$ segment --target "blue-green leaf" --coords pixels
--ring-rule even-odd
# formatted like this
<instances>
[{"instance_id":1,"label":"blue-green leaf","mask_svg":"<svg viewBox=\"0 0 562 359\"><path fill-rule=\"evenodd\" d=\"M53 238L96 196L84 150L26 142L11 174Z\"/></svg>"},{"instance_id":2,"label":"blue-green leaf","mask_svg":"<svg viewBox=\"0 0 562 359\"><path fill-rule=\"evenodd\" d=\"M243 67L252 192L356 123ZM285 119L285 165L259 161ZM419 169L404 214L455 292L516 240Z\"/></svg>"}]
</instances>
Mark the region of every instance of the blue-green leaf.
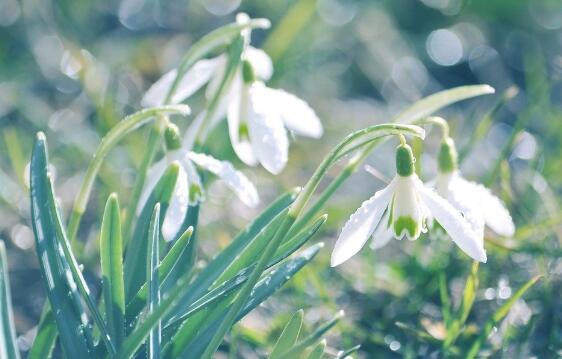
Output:
<instances>
[{"instance_id":1,"label":"blue-green leaf","mask_svg":"<svg viewBox=\"0 0 562 359\"><path fill-rule=\"evenodd\" d=\"M302 325L304 315L304 311L301 309L295 313L289 321L284 328L270 354L269 359L276 359L281 357L281 354L287 351L295 344L298 339Z\"/></svg>"},{"instance_id":2,"label":"blue-green leaf","mask_svg":"<svg viewBox=\"0 0 562 359\"><path fill-rule=\"evenodd\" d=\"M19 359L20 356L16 340L16 335L13 318L10 290L10 285L8 275L8 266L5 246L3 241L0 241L0 358L10 358Z\"/></svg>"},{"instance_id":3,"label":"blue-green leaf","mask_svg":"<svg viewBox=\"0 0 562 359\"><path fill-rule=\"evenodd\" d=\"M147 299L147 306L148 314L152 314L160 303L160 285L158 269L159 261L160 215L160 204L156 203L150 223L147 241L147 246L148 254L146 267L148 288L149 295ZM161 321L159 319L150 332L149 337L147 354L149 359L160 359Z\"/></svg>"}]
</instances>

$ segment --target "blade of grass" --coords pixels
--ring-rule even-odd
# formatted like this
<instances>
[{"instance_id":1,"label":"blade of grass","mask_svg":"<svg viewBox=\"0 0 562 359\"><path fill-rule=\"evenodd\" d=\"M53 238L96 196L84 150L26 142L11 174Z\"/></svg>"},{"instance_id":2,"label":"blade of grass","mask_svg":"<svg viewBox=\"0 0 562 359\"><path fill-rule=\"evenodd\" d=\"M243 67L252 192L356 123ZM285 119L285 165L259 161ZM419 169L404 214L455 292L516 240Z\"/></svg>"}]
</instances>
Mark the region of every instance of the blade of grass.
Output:
<instances>
[{"instance_id":1,"label":"blade of grass","mask_svg":"<svg viewBox=\"0 0 562 359\"><path fill-rule=\"evenodd\" d=\"M540 275L531 279L522 286L499 308L494 313L490 319L486 323L482 329L478 338L471 347L466 357L468 359L475 358L481 347L487 340L494 327L506 316L511 308L519 298L520 298L543 277Z\"/></svg>"},{"instance_id":2,"label":"blade of grass","mask_svg":"<svg viewBox=\"0 0 562 359\"><path fill-rule=\"evenodd\" d=\"M50 303L54 314L63 351L68 357L79 358L89 358L93 347L92 339L89 327L85 320L86 316L81 305L75 282L65 259L61 243L57 238L58 232L55 228L55 218L59 215L50 204L51 185L48 170L47 153L45 136L39 132L35 142L32 155L30 175L31 208L36 244L36 248L42 274Z\"/></svg>"},{"instance_id":3,"label":"blade of grass","mask_svg":"<svg viewBox=\"0 0 562 359\"><path fill-rule=\"evenodd\" d=\"M327 344L325 339L323 339L317 344L309 354L306 359L320 359L324 356L324 352Z\"/></svg>"},{"instance_id":4,"label":"blade of grass","mask_svg":"<svg viewBox=\"0 0 562 359\"><path fill-rule=\"evenodd\" d=\"M269 359L276 359L281 357L281 354L287 351L297 342L301 329L303 322L304 311L301 309L296 312L289 321L284 328L272 350L270 356L269 354Z\"/></svg>"},{"instance_id":5,"label":"blade of grass","mask_svg":"<svg viewBox=\"0 0 562 359\"><path fill-rule=\"evenodd\" d=\"M146 272L145 268L147 260L147 250L145 241L148 234L150 223L150 219L156 202L161 204L161 213L165 216L166 211L174 190L180 169L178 163L174 162L168 168L156 185L146 202L138 218L135 230L130 242L126 245L126 252L124 264L124 273L125 295L126 301L129 302L140 289L146 281ZM129 318L127 318L127 323L130 323Z\"/></svg>"},{"instance_id":6,"label":"blade of grass","mask_svg":"<svg viewBox=\"0 0 562 359\"><path fill-rule=\"evenodd\" d=\"M8 267L6 249L3 241L0 240L0 321L0 357L5 358L10 358L19 359L20 357L16 339L16 333L14 325L10 288L10 284L8 274Z\"/></svg>"},{"instance_id":7,"label":"blade of grass","mask_svg":"<svg viewBox=\"0 0 562 359\"><path fill-rule=\"evenodd\" d=\"M123 271L123 254L121 230L120 211L117 195L114 193L109 196L106 204L101 225L100 244L100 254L102 274L103 292L104 296L106 319L108 327L108 331L116 347L120 346L124 339L125 333L125 322L124 318L125 308Z\"/></svg>"},{"instance_id":8,"label":"blade of grass","mask_svg":"<svg viewBox=\"0 0 562 359\"><path fill-rule=\"evenodd\" d=\"M42 359L50 357L54 347L58 333L54 315L49 304L47 302L43 309L36 336L34 340L31 348L28 354L28 359Z\"/></svg>"},{"instance_id":9,"label":"blade of grass","mask_svg":"<svg viewBox=\"0 0 562 359\"><path fill-rule=\"evenodd\" d=\"M160 204L156 203L150 223L147 244L148 253L146 269L147 271L147 279L149 295L147 299L147 312L149 315L153 313L160 303L160 286L158 269L159 263L159 251L160 229L159 223L160 221ZM160 359L161 320L159 320L150 332L149 336L147 353L149 359Z\"/></svg>"}]
</instances>

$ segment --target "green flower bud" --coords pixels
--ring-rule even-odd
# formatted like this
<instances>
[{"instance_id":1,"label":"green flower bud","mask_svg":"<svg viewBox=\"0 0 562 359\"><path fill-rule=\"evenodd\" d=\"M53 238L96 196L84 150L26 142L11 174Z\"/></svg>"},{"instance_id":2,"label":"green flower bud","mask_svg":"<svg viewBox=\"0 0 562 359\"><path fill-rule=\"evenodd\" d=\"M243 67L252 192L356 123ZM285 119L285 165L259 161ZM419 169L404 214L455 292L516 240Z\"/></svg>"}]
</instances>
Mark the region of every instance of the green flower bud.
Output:
<instances>
[{"instance_id":1,"label":"green flower bud","mask_svg":"<svg viewBox=\"0 0 562 359\"><path fill-rule=\"evenodd\" d=\"M398 174L403 177L407 177L413 174L415 169L415 159L413 155L411 147L407 144L402 144L397 147L396 152L396 170Z\"/></svg>"},{"instance_id":2,"label":"green flower bud","mask_svg":"<svg viewBox=\"0 0 562 359\"><path fill-rule=\"evenodd\" d=\"M165 129L164 132L165 145L167 150L170 151L177 150L181 148L182 143L178 128L175 124L169 123Z\"/></svg>"},{"instance_id":3,"label":"green flower bud","mask_svg":"<svg viewBox=\"0 0 562 359\"><path fill-rule=\"evenodd\" d=\"M458 157L456 149L454 142L451 138L445 138L441 144L438 156L438 160L439 172L444 173L449 173L453 172L457 169L458 163Z\"/></svg>"},{"instance_id":4,"label":"green flower bud","mask_svg":"<svg viewBox=\"0 0 562 359\"><path fill-rule=\"evenodd\" d=\"M249 61L243 59L242 64L242 72L244 83L249 84L250 84L256 81L257 77L254 69L252 65Z\"/></svg>"}]
</instances>

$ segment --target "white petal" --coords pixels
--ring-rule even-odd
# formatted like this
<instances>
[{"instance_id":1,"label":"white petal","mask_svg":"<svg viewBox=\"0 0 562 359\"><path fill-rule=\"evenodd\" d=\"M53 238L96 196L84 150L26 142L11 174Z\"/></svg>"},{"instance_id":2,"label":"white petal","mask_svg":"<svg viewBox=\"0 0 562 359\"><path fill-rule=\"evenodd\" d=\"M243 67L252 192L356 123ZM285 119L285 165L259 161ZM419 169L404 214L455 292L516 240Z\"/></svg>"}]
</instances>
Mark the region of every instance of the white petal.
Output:
<instances>
[{"instance_id":1,"label":"white petal","mask_svg":"<svg viewBox=\"0 0 562 359\"><path fill-rule=\"evenodd\" d=\"M248 88L243 86L237 98L232 99L229 104L227 117L229 130L229 134L232 145L235 152L242 162L250 166L254 166L257 165L258 161L253 151L249 138L240 138L240 132L241 120L247 125L248 109Z\"/></svg>"},{"instance_id":2,"label":"white petal","mask_svg":"<svg viewBox=\"0 0 562 359\"><path fill-rule=\"evenodd\" d=\"M198 153L190 152L189 157L195 164L214 174L224 181L226 185L234 191L243 203L250 207L254 207L258 205L259 201L259 197L256 189L252 183L248 179L245 175L235 169L229 161L220 161L208 155Z\"/></svg>"},{"instance_id":3,"label":"white petal","mask_svg":"<svg viewBox=\"0 0 562 359\"><path fill-rule=\"evenodd\" d=\"M162 233L165 240L170 241L174 239L178 233L183 223L188 210L189 192L189 186L187 174L181 165L179 168L178 176L170 202L166 212L162 227Z\"/></svg>"},{"instance_id":4,"label":"white petal","mask_svg":"<svg viewBox=\"0 0 562 359\"><path fill-rule=\"evenodd\" d=\"M381 248L387 244L393 237L393 230L389 227L388 223L389 219L389 211L386 211L375 231L373 235L372 234L372 239L370 247L372 249L377 249Z\"/></svg>"},{"instance_id":5,"label":"white petal","mask_svg":"<svg viewBox=\"0 0 562 359\"><path fill-rule=\"evenodd\" d=\"M485 251L482 244L482 238L472 230L471 226L453 206L433 191L423 186L422 182L417 180L416 186L423 202L439 224L444 228L454 242L467 254L474 259L484 263L487 260Z\"/></svg>"},{"instance_id":6,"label":"white petal","mask_svg":"<svg viewBox=\"0 0 562 359\"><path fill-rule=\"evenodd\" d=\"M197 62L186 72L177 87L174 95L171 100L171 103L176 104L181 102L193 94L207 82L216 71L221 62L220 58L213 58L211 59L204 59ZM166 96L177 75L177 69L173 69L165 74L148 89L141 101L142 107L158 106L163 104Z\"/></svg>"},{"instance_id":7,"label":"white petal","mask_svg":"<svg viewBox=\"0 0 562 359\"><path fill-rule=\"evenodd\" d=\"M222 81L226 70L227 58L224 54L217 56L218 62L215 73L210 80L207 86L205 94L206 98L209 99L213 97Z\"/></svg>"},{"instance_id":8,"label":"white petal","mask_svg":"<svg viewBox=\"0 0 562 359\"><path fill-rule=\"evenodd\" d=\"M479 207L485 222L493 231L500 235L510 237L515 233L515 226L511 216L508 211L499 199L491 193L489 189L479 184L468 181L459 176L457 179L459 189L464 192L477 199Z\"/></svg>"},{"instance_id":9,"label":"white petal","mask_svg":"<svg viewBox=\"0 0 562 359\"><path fill-rule=\"evenodd\" d=\"M270 100L262 90L265 86L253 84L249 91L248 114L248 131L253 150L259 161L265 169L274 174L280 173L288 161L288 150L289 144L287 134L282 121L276 111L272 110Z\"/></svg>"},{"instance_id":10,"label":"white petal","mask_svg":"<svg viewBox=\"0 0 562 359\"><path fill-rule=\"evenodd\" d=\"M484 238L484 226L485 224L480 207L476 197L474 197L472 193L464 190L458 186L458 175L454 175L452 180L450 181L447 200L456 208L471 225L472 229L478 234L479 238Z\"/></svg>"},{"instance_id":11,"label":"white petal","mask_svg":"<svg viewBox=\"0 0 562 359\"><path fill-rule=\"evenodd\" d=\"M187 180L189 184L189 204L194 205L198 203L203 199L204 195L204 191L200 176L197 170L193 164L189 156L188 152L183 152L180 160L181 164L187 175Z\"/></svg>"},{"instance_id":12,"label":"white petal","mask_svg":"<svg viewBox=\"0 0 562 359\"><path fill-rule=\"evenodd\" d=\"M306 102L291 94L283 90L267 88L266 91L268 91L273 103L270 105L278 110L285 125L296 134L314 138L320 138L323 133L323 128L319 119L314 111Z\"/></svg>"},{"instance_id":13,"label":"white petal","mask_svg":"<svg viewBox=\"0 0 562 359\"><path fill-rule=\"evenodd\" d=\"M164 157L153 165L149 170L147 174L147 178L137 206L136 215L140 214L141 211L153 190L160 179L164 173L171 159Z\"/></svg>"},{"instance_id":14,"label":"white petal","mask_svg":"<svg viewBox=\"0 0 562 359\"><path fill-rule=\"evenodd\" d=\"M363 203L359 209L353 214L344 226L335 246L331 256L331 266L334 267L346 261L358 252L364 245L374 231L384 213L387 208L394 191L394 180L387 187L375 193L375 195Z\"/></svg>"},{"instance_id":15,"label":"white petal","mask_svg":"<svg viewBox=\"0 0 562 359\"><path fill-rule=\"evenodd\" d=\"M395 195L393 201L392 212L393 210L392 217L393 221L397 221L400 218L411 218L416 224L415 232L412 234L406 229L402 229L401 233L397 233L393 230L396 238L401 239L404 235L410 240L416 240L420 235L424 227L424 210L415 186L419 180L416 174L408 177L396 176L395 183Z\"/></svg>"},{"instance_id":16,"label":"white petal","mask_svg":"<svg viewBox=\"0 0 562 359\"><path fill-rule=\"evenodd\" d=\"M264 81L268 81L271 77L273 73L273 66L272 61L268 54L264 51L250 46L244 50L244 54L246 58L250 63L259 79Z\"/></svg>"}]
</instances>

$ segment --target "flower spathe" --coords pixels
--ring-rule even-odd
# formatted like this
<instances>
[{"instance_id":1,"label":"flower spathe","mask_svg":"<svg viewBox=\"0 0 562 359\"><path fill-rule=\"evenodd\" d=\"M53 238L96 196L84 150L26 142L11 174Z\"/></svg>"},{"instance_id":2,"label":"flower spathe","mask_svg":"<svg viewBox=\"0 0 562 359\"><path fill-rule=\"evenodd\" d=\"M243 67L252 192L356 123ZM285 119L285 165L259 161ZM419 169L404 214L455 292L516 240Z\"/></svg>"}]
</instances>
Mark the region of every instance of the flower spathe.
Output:
<instances>
[{"instance_id":1,"label":"flower spathe","mask_svg":"<svg viewBox=\"0 0 562 359\"><path fill-rule=\"evenodd\" d=\"M397 148L396 155L397 174L385 188L377 192L355 212L344 226L332 252L331 266L336 266L346 261L358 252L365 244L369 238L373 237L373 248L383 247L392 238L400 239L405 237L411 240L417 239L426 228L427 220L434 219L442 226L456 244L470 257L481 262L487 262L486 254L478 234L474 231L469 223L454 207L432 190L424 186L414 171L414 162L410 147L406 144L402 144Z\"/></svg>"},{"instance_id":2,"label":"flower spathe","mask_svg":"<svg viewBox=\"0 0 562 359\"><path fill-rule=\"evenodd\" d=\"M471 224L474 230L483 236L484 228L486 225L496 233L502 236L511 237L515 232L515 226L509 212L505 207L499 198L493 195L490 190L480 184L466 180L461 174L458 169L456 151L454 143L451 138L445 138L442 144L439 155L439 160L438 173L434 182L433 182L438 194L445 198L456 208L460 211Z\"/></svg>"},{"instance_id":3,"label":"flower spathe","mask_svg":"<svg viewBox=\"0 0 562 359\"><path fill-rule=\"evenodd\" d=\"M245 205L253 208L259 204L259 196L255 187L247 177L235 169L229 161L221 161L209 155L191 151L188 141L190 136L186 136L183 145L168 150L165 157L153 165L149 171L146 185L140 201L139 211L142 208L152 190L168 166L174 162L179 164L178 176L162 226L162 233L165 240L169 241L175 238L181 227L188 210L188 206L199 202L203 194L201 179L197 171L196 166L216 176L232 190ZM167 128L177 131L174 125Z\"/></svg>"}]
</instances>

